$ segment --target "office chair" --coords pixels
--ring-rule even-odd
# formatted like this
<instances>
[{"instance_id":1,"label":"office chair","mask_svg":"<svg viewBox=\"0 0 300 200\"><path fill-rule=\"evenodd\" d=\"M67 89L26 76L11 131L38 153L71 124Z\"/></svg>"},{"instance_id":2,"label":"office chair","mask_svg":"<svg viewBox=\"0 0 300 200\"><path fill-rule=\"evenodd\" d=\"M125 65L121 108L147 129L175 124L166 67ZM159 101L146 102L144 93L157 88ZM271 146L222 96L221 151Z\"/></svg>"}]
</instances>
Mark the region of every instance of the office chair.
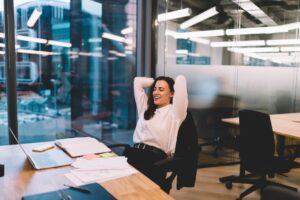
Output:
<instances>
[{"instance_id":1,"label":"office chair","mask_svg":"<svg viewBox=\"0 0 300 200\"><path fill-rule=\"evenodd\" d=\"M167 177L165 179L160 187L167 193L169 193L172 187L173 180L177 177L177 186L176 186L178 190L184 187L194 187L196 177L197 169L198 152L197 147L197 134L196 129L193 118L190 112L187 112L187 117L182 123L179 129L177 139L176 147L174 156L159 161L155 163L156 169L164 172L170 172L170 175ZM123 155L127 148L130 148L130 145L126 144L115 144L108 146L113 149L117 147L124 148Z\"/></svg>"},{"instance_id":2,"label":"office chair","mask_svg":"<svg viewBox=\"0 0 300 200\"><path fill-rule=\"evenodd\" d=\"M267 176L272 178L276 172L277 174L287 173L293 166L295 162L274 156L275 146L272 127L269 115L264 113L248 110L242 110L239 112L240 128L240 134L238 140L239 146L240 168L240 172L239 176L229 176L220 178L220 182L225 183L227 189L231 189L233 183L243 183L252 184L252 186L240 194L239 200L241 199L250 193L258 189L264 189L268 185L275 185L287 188L293 190L298 190L295 188L267 180Z\"/></svg>"}]
</instances>

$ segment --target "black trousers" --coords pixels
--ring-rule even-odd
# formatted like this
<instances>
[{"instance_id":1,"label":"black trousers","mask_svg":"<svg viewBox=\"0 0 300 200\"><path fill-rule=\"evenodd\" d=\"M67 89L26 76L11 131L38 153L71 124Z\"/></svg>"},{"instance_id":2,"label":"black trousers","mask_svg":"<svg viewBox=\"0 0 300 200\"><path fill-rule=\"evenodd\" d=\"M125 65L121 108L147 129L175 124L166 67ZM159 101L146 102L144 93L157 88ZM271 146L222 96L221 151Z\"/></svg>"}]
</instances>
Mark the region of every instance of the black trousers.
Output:
<instances>
[{"instance_id":1,"label":"black trousers","mask_svg":"<svg viewBox=\"0 0 300 200\"><path fill-rule=\"evenodd\" d=\"M157 153L141 149L133 148L129 148L125 150L125 155L128 159L128 163L135 167L137 169L161 187L163 186L164 179L166 178L166 172L163 172L157 168L154 164L156 162L163 159L167 158L167 154Z\"/></svg>"}]
</instances>

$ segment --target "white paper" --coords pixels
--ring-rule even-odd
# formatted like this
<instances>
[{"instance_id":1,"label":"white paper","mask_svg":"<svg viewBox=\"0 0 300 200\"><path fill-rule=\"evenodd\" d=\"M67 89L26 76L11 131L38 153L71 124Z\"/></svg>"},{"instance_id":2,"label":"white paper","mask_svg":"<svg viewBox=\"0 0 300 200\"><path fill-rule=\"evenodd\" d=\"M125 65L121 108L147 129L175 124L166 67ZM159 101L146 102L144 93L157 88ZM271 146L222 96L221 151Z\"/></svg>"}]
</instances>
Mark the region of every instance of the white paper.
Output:
<instances>
[{"instance_id":1,"label":"white paper","mask_svg":"<svg viewBox=\"0 0 300 200\"><path fill-rule=\"evenodd\" d=\"M72 166L78 169L91 170L100 170L119 169L125 169L129 167L130 166L127 162L127 158L123 156L118 156L120 157L99 158L98 158L90 160L83 158L77 158L75 162L72 163Z\"/></svg>"},{"instance_id":2,"label":"white paper","mask_svg":"<svg viewBox=\"0 0 300 200\"><path fill-rule=\"evenodd\" d=\"M75 169L70 171L72 172L65 175L68 179L76 185L80 185L95 182L101 183L102 182L130 175L138 172L137 170L127 163L127 158L123 157L111 157L109 158L98 158L93 160L89 160L82 158L78 158L72 165Z\"/></svg>"}]
</instances>

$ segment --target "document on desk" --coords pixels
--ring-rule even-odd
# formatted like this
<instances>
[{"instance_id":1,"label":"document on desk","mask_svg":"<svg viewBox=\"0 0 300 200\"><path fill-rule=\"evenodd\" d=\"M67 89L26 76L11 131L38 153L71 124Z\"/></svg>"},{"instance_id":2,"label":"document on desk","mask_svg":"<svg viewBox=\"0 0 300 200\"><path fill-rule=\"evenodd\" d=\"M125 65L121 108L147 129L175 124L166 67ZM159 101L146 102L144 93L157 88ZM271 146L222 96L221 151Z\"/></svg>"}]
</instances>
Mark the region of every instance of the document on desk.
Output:
<instances>
[{"instance_id":1,"label":"document on desk","mask_svg":"<svg viewBox=\"0 0 300 200\"><path fill-rule=\"evenodd\" d=\"M91 137L77 137L75 138L70 138L57 140L56 139L55 144L66 152L72 157L77 157L89 154L93 154L100 153L109 152L111 151L107 146L100 142L96 139Z\"/></svg>"},{"instance_id":2,"label":"document on desk","mask_svg":"<svg viewBox=\"0 0 300 200\"><path fill-rule=\"evenodd\" d=\"M81 186L81 187L90 192L86 193L88 192L83 192L79 190L69 189L63 189L55 191L45 193L26 196L22 196L22 200L63 200L61 199L71 200L115 200L116 198L100 185L96 183L92 183L94 184L90 184Z\"/></svg>"},{"instance_id":3,"label":"document on desk","mask_svg":"<svg viewBox=\"0 0 300 200\"><path fill-rule=\"evenodd\" d=\"M139 172L127 163L127 159L124 157L112 157L110 158L99 158L92 160L86 160L82 158L79 158L71 165L76 168L69 173L65 175L68 179L72 181L76 185L80 185L95 182L101 183L102 182L130 175Z\"/></svg>"}]
</instances>

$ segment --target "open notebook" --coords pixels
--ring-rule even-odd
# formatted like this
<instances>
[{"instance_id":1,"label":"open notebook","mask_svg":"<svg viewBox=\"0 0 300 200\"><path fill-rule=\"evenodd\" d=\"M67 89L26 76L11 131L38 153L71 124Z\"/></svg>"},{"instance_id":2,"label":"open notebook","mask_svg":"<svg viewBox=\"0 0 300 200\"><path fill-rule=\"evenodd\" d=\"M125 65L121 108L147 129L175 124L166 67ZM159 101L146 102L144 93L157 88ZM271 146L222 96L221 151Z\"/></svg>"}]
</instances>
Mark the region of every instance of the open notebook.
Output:
<instances>
[{"instance_id":1,"label":"open notebook","mask_svg":"<svg viewBox=\"0 0 300 200\"><path fill-rule=\"evenodd\" d=\"M27 158L35 169L43 169L56 167L69 165L73 163L73 159L72 159L60 149L55 149L49 150L45 152L36 153L34 152L26 152L22 145L16 137L13 131L9 128L10 131L13 136L17 142L21 149L27 157Z\"/></svg>"},{"instance_id":2,"label":"open notebook","mask_svg":"<svg viewBox=\"0 0 300 200\"><path fill-rule=\"evenodd\" d=\"M75 138L70 138L58 140L56 140L55 144L66 152L72 157L77 157L89 154L93 154L100 153L109 152L111 151L107 146L100 142L96 139L91 137L77 137Z\"/></svg>"}]
</instances>

